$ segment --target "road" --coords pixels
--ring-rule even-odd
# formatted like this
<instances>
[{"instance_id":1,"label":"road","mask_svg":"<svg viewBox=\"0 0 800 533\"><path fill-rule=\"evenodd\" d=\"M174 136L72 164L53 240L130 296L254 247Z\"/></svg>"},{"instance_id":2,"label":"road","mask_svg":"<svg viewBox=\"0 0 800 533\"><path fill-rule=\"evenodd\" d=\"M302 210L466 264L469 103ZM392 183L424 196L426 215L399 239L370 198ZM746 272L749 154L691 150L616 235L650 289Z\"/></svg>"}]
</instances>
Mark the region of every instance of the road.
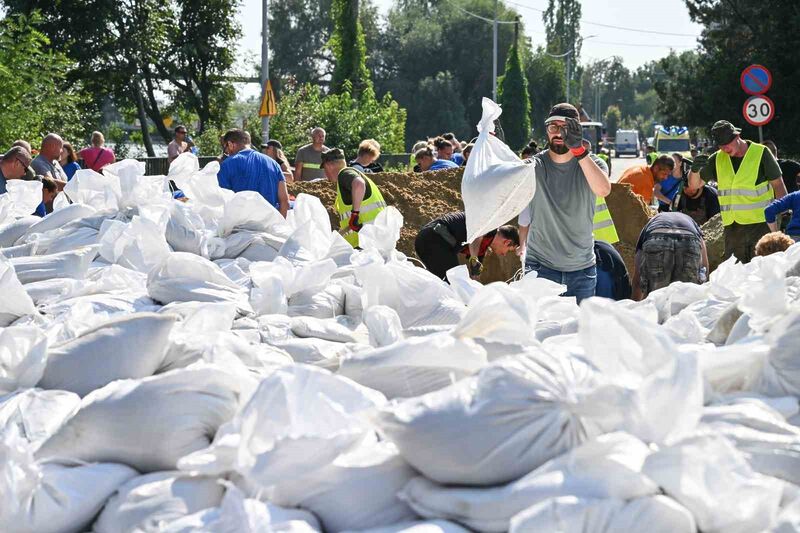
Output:
<instances>
[{"instance_id":1,"label":"road","mask_svg":"<svg viewBox=\"0 0 800 533\"><path fill-rule=\"evenodd\" d=\"M635 158L628 156L624 156L619 158L612 158L611 162L612 166L611 181L616 182L624 171L632 166L645 164L645 158Z\"/></svg>"}]
</instances>

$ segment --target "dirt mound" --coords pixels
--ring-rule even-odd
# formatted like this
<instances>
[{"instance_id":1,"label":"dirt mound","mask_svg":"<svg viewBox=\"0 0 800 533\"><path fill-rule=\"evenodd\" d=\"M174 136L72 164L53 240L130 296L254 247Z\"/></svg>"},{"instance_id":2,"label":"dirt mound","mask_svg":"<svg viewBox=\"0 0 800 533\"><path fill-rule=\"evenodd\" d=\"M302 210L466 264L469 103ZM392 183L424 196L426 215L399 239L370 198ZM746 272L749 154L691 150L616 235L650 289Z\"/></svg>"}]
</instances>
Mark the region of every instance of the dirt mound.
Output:
<instances>
[{"instance_id":1,"label":"dirt mound","mask_svg":"<svg viewBox=\"0 0 800 533\"><path fill-rule=\"evenodd\" d=\"M721 214L717 214L701 226L705 240L709 262L709 273L712 272L723 262L725 245L723 227L721 218Z\"/></svg>"},{"instance_id":2,"label":"dirt mound","mask_svg":"<svg viewBox=\"0 0 800 533\"><path fill-rule=\"evenodd\" d=\"M397 249L409 256L415 257L414 240L419 229L435 218L449 212L463 210L463 203L460 190L463 168L420 173L398 173L390 172L374 174L370 177L380 189L387 203L397 208L405 218ZM633 265L633 250L642 228L653 214L641 198L632 192L629 185L614 183L607 201L611 215L623 244L618 247L630 272ZM333 228L338 228L338 217L334 209L336 186L328 181L289 183L289 192L293 195L305 193L317 196L327 208ZM505 281L513 277L520 267L519 259L511 255L501 257L490 254L484 260L485 269L481 277L481 282Z\"/></svg>"}]
</instances>

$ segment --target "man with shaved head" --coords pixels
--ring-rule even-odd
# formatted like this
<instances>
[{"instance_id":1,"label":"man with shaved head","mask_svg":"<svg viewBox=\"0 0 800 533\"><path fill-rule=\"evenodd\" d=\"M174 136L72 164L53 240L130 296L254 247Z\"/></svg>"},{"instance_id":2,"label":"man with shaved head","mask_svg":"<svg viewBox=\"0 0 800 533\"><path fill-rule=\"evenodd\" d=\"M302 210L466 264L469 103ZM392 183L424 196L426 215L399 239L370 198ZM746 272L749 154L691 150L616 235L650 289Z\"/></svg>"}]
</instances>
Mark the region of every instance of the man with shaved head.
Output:
<instances>
[{"instance_id":1,"label":"man with shaved head","mask_svg":"<svg viewBox=\"0 0 800 533\"><path fill-rule=\"evenodd\" d=\"M296 156L294 176L295 181L311 181L325 178L324 172L321 168L321 153L329 148L324 144L326 136L326 131L319 126L311 130L310 134L312 142L299 148Z\"/></svg>"},{"instance_id":2,"label":"man with shaved head","mask_svg":"<svg viewBox=\"0 0 800 533\"><path fill-rule=\"evenodd\" d=\"M54 180L61 191L68 180L65 173L59 164L59 160L63 144L62 138L58 134L50 133L43 138L39 155L32 161L31 166L37 175L48 176Z\"/></svg>"}]
</instances>

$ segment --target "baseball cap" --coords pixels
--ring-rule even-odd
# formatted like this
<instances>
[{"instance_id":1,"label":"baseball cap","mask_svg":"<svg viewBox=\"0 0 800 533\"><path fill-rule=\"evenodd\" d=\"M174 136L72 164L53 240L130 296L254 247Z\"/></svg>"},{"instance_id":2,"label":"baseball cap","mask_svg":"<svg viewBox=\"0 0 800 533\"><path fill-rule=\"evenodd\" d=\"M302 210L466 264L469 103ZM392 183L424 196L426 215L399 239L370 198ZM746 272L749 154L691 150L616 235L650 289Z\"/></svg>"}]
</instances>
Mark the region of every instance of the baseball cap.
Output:
<instances>
[{"instance_id":1,"label":"baseball cap","mask_svg":"<svg viewBox=\"0 0 800 533\"><path fill-rule=\"evenodd\" d=\"M579 113L576 107L568 103L559 103L552 107L545 122L545 124L555 121L565 121L568 117L579 121Z\"/></svg>"},{"instance_id":2,"label":"baseball cap","mask_svg":"<svg viewBox=\"0 0 800 533\"><path fill-rule=\"evenodd\" d=\"M321 165L324 165L325 163L337 160L345 160L345 156L343 151L338 148L331 148L322 152L321 157Z\"/></svg>"},{"instance_id":3,"label":"baseball cap","mask_svg":"<svg viewBox=\"0 0 800 533\"><path fill-rule=\"evenodd\" d=\"M736 136L740 134L741 129L734 127L733 124L725 120L720 120L715 122L711 129L711 134L712 138L717 145L720 146L728 144L734 140Z\"/></svg>"}]
</instances>

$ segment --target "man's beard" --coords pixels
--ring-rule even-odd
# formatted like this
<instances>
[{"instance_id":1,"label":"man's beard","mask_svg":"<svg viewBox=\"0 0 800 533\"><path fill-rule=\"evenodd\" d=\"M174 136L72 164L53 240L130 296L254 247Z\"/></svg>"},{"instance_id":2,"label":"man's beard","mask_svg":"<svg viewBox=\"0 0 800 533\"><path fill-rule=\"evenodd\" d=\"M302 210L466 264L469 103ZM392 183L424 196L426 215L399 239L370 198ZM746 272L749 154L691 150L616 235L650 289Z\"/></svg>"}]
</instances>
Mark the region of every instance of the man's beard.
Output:
<instances>
[{"instance_id":1,"label":"man's beard","mask_svg":"<svg viewBox=\"0 0 800 533\"><path fill-rule=\"evenodd\" d=\"M549 149L555 153L561 155L566 154L569 150L569 148L564 143L558 144L554 144L551 139L551 142L549 142Z\"/></svg>"}]
</instances>

